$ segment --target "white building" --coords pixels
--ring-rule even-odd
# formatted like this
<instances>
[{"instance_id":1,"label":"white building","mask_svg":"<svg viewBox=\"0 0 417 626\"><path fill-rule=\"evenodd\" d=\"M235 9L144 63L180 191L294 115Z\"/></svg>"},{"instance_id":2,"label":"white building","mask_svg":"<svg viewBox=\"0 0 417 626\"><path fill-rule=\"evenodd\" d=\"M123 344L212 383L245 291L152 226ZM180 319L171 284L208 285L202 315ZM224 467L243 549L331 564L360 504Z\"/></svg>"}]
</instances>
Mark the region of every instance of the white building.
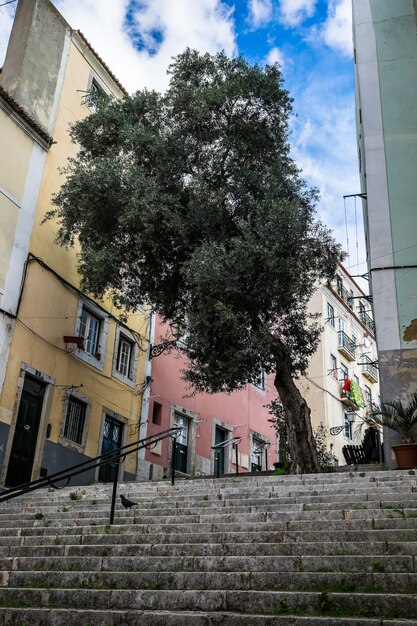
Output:
<instances>
[{"instance_id":1,"label":"white building","mask_svg":"<svg viewBox=\"0 0 417 626\"><path fill-rule=\"evenodd\" d=\"M310 303L311 313L320 313L323 329L318 348L311 360L306 376L301 379L298 384L311 410L312 425L314 432L322 422L326 430L328 449L333 452L340 465L345 464L342 447L350 444L359 445L364 434L357 432L361 417L365 417L372 403L379 403L379 388L375 337L371 306L365 294L340 263L334 283L324 285L316 291Z\"/></svg>"}]
</instances>

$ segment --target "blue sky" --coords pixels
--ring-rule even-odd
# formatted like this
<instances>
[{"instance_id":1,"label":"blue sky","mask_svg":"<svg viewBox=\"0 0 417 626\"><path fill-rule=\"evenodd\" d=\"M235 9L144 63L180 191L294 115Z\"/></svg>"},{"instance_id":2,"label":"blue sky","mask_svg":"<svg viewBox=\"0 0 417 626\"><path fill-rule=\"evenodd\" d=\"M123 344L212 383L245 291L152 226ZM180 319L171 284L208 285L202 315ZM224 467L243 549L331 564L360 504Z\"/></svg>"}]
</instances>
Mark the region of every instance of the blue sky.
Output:
<instances>
[{"instance_id":1,"label":"blue sky","mask_svg":"<svg viewBox=\"0 0 417 626\"><path fill-rule=\"evenodd\" d=\"M52 0L74 29L78 27L130 92L143 87L163 90L167 83L166 70L171 58L188 46L213 53L223 48L231 56L239 54L258 64L277 61L281 65L286 87L294 99L290 138L293 155L309 184L319 188L321 197L317 209L322 220L333 229L337 239L347 248L347 231L349 242L349 257L344 264L355 274L364 272L365 257L360 203L350 199L344 204L343 195L359 192L356 148L350 0ZM0 8L0 65L3 59L14 11L13 4Z\"/></svg>"}]
</instances>

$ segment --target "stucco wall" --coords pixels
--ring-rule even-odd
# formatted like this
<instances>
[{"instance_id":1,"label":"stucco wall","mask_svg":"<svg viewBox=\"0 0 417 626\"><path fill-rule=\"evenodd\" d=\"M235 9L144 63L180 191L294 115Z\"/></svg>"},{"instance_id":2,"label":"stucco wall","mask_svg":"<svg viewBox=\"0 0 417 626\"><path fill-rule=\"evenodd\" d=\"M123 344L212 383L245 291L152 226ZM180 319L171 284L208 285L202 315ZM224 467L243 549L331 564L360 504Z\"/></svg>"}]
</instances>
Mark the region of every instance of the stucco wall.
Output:
<instances>
[{"instance_id":1,"label":"stucco wall","mask_svg":"<svg viewBox=\"0 0 417 626\"><path fill-rule=\"evenodd\" d=\"M416 149L417 107L413 105L417 100L417 44L414 0L399 0L395 2L375 0L354 0L354 28L357 64L357 95L362 121L357 127L364 145L366 160L366 181L368 225L368 261L371 272L383 399L405 398L415 390L417 381L416 353L417 343L417 318L415 298L417 291L416 252L417 230L416 208L417 188L417 156Z\"/></svg>"}]
</instances>

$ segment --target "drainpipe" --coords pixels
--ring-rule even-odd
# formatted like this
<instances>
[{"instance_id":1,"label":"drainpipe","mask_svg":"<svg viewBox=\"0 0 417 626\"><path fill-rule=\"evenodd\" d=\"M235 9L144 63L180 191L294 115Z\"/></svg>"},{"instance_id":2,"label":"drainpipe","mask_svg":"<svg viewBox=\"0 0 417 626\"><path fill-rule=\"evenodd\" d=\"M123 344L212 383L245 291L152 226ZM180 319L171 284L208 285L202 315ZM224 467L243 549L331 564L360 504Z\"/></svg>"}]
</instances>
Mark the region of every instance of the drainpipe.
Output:
<instances>
[{"instance_id":1,"label":"drainpipe","mask_svg":"<svg viewBox=\"0 0 417 626\"><path fill-rule=\"evenodd\" d=\"M139 439L144 439L147 435L147 431L149 415L149 411L151 392L151 384L146 385L142 396L142 400L140 420ZM149 353L154 341L156 315L152 310L150 311L149 326L148 347L147 358L144 373L144 381L151 380L152 370L152 360ZM139 477L139 465L144 462L146 449L143 448L138 451L138 459L137 480Z\"/></svg>"}]
</instances>

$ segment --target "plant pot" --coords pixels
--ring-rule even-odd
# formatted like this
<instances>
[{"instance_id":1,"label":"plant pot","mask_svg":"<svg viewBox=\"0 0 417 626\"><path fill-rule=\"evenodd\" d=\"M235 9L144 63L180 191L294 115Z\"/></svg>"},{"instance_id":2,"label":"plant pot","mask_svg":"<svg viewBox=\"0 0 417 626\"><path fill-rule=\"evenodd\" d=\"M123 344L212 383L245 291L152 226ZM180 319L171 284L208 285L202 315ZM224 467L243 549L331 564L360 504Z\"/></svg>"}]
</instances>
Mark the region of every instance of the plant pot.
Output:
<instances>
[{"instance_id":1,"label":"plant pot","mask_svg":"<svg viewBox=\"0 0 417 626\"><path fill-rule=\"evenodd\" d=\"M398 469L408 469L417 468L417 443L405 443L401 444L397 444L392 446L396 459Z\"/></svg>"}]
</instances>

